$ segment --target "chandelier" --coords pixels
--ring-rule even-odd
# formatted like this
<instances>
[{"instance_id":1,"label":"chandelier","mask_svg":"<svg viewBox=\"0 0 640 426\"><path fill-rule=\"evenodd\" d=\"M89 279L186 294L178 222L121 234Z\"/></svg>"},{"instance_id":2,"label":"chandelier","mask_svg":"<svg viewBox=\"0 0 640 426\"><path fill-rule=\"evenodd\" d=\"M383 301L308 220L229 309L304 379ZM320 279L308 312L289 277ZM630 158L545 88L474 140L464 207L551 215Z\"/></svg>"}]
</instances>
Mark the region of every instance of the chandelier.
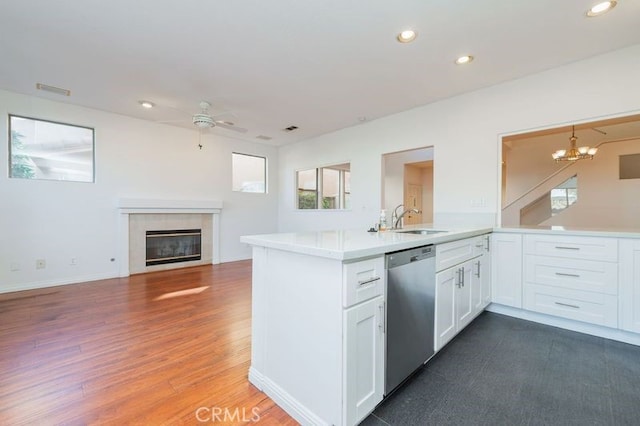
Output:
<instances>
[{"instance_id":1,"label":"chandelier","mask_svg":"<svg viewBox=\"0 0 640 426\"><path fill-rule=\"evenodd\" d=\"M596 153L598 149L595 147L591 148L588 146L583 146L576 148L577 137L575 135L575 126L572 126L572 135L570 138L570 150L558 150L552 154L553 159L557 162L564 161L574 161L584 159L592 159Z\"/></svg>"}]
</instances>

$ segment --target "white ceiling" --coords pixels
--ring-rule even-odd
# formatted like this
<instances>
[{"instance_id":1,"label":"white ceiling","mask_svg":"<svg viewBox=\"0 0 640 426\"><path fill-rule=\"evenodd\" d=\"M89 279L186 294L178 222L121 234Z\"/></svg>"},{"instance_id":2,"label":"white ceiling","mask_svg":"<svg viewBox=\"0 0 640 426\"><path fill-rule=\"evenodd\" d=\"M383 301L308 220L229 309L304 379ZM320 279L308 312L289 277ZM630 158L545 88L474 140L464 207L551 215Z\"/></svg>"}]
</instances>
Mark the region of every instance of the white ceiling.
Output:
<instances>
[{"instance_id":1,"label":"white ceiling","mask_svg":"<svg viewBox=\"0 0 640 426\"><path fill-rule=\"evenodd\" d=\"M256 135L270 136L274 145L286 144L358 124L360 116L370 120L442 99L569 63L640 42L640 0L620 0L612 12L597 18L587 18L584 12L598 0L393 0L235 0L231 1L199 0L6 0L0 12L0 88L150 120L179 120L175 124L193 129L189 115L198 111L198 102L205 99L213 104L213 113L228 111L235 115L223 118L249 130L245 135L216 127L211 131L260 143ZM71 98L35 90L37 82L72 90ZM418 38L411 44L399 44L395 38L398 32L409 27L418 31ZM465 66L454 66L453 59L462 54L473 54L476 60ZM158 106L151 110L142 109L137 102L142 99L153 101ZM293 124L300 129L287 134L281 130Z\"/></svg>"}]
</instances>

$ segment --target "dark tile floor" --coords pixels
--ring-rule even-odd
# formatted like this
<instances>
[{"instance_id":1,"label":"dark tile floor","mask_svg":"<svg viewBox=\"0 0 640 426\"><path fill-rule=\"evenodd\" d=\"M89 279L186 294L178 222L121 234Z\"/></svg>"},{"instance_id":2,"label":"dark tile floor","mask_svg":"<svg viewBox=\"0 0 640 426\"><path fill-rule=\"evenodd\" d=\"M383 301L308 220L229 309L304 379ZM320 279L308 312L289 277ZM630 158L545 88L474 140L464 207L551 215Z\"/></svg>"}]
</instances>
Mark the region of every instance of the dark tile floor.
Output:
<instances>
[{"instance_id":1,"label":"dark tile floor","mask_svg":"<svg viewBox=\"0 0 640 426\"><path fill-rule=\"evenodd\" d=\"M464 330L403 386L389 396L361 425L564 425L640 425L640 347L560 329L492 313L485 312Z\"/></svg>"}]
</instances>

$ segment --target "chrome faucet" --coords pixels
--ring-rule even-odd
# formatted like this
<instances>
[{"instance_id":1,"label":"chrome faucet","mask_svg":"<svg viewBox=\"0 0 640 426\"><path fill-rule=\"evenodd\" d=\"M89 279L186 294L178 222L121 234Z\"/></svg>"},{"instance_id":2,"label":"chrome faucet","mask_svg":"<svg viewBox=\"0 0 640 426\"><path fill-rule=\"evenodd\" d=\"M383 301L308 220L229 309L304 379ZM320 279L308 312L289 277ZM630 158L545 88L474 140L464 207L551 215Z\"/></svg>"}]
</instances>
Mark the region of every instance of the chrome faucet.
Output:
<instances>
[{"instance_id":1,"label":"chrome faucet","mask_svg":"<svg viewBox=\"0 0 640 426\"><path fill-rule=\"evenodd\" d=\"M401 221L404 216L408 213L414 213L419 214L422 212L419 210L414 208L412 209L407 209L402 212L395 220L393 224L393 228L391 229L402 229ZM397 211L397 208L402 206L403 205L399 205L396 209ZM394 209L394 211L394 216L396 213Z\"/></svg>"}]
</instances>

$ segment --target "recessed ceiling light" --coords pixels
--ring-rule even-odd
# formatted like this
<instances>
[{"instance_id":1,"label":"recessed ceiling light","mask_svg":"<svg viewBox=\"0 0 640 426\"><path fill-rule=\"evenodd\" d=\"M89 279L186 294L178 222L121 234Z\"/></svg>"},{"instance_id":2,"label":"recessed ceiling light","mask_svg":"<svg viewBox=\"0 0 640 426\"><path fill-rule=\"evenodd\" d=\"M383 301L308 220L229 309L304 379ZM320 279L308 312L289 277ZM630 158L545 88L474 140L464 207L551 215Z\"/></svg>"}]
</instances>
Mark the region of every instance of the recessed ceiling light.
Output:
<instances>
[{"instance_id":1,"label":"recessed ceiling light","mask_svg":"<svg viewBox=\"0 0 640 426\"><path fill-rule=\"evenodd\" d=\"M599 16L609 11L617 5L617 1L606 1L597 4L590 8L587 12L587 17L594 17Z\"/></svg>"},{"instance_id":2,"label":"recessed ceiling light","mask_svg":"<svg viewBox=\"0 0 640 426\"><path fill-rule=\"evenodd\" d=\"M466 64L474 60L474 57L470 55L465 55L456 59L455 62L458 65Z\"/></svg>"},{"instance_id":3,"label":"recessed ceiling light","mask_svg":"<svg viewBox=\"0 0 640 426\"><path fill-rule=\"evenodd\" d=\"M149 101L141 100L140 99L139 104L143 107L149 109L154 107L155 105L155 104Z\"/></svg>"},{"instance_id":4,"label":"recessed ceiling light","mask_svg":"<svg viewBox=\"0 0 640 426\"><path fill-rule=\"evenodd\" d=\"M413 41L417 37L417 33L413 30L405 30L398 34L397 39L399 42L404 43L408 43Z\"/></svg>"}]
</instances>

